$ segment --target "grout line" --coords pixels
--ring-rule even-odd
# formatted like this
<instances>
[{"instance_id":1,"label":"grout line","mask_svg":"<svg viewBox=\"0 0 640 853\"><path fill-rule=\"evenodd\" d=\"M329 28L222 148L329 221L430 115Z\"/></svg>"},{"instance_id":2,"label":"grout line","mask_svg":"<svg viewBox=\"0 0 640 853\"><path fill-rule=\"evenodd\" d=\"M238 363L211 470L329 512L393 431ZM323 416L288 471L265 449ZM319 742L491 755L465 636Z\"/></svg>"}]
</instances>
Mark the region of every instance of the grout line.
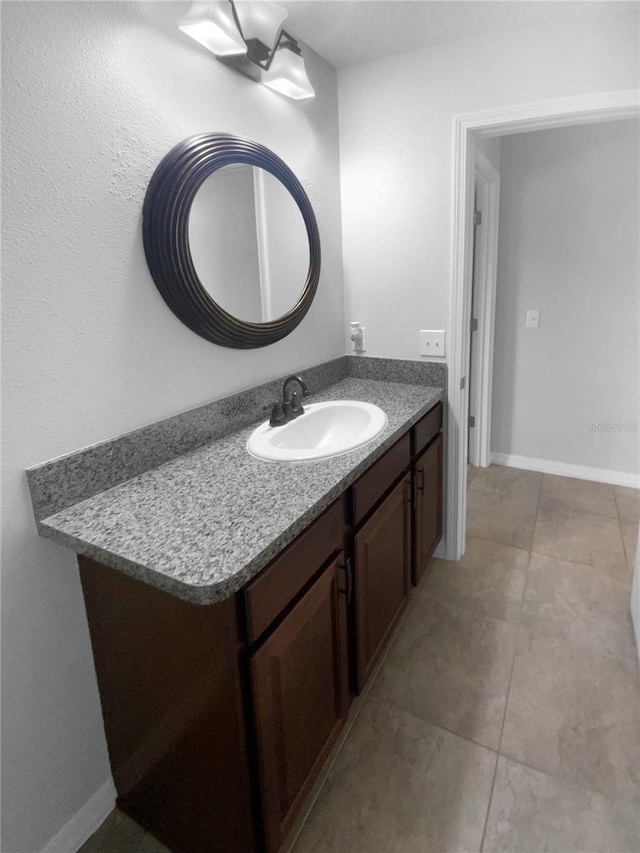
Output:
<instances>
[{"instance_id":1,"label":"grout line","mask_svg":"<svg viewBox=\"0 0 640 853\"><path fill-rule=\"evenodd\" d=\"M485 620L502 623L516 627L520 624L518 621L501 617L494 616L474 610L471 605L467 606L456 601L448 600L432 594L425 590L424 595L427 599L453 608L461 610L473 616L478 620Z\"/></svg>"},{"instance_id":2,"label":"grout line","mask_svg":"<svg viewBox=\"0 0 640 853\"><path fill-rule=\"evenodd\" d=\"M426 715L422 716L401 706L397 702L372 694L371 699L379 704L385 705L428 725L446 732L451 735L475 746L499 756L498 748L486 745L466 735L454 730Z\"/></svg>"},{"instance_id":3,"label":"grout line","mask_svg":"<svg viewBox=\"0 0 640 853\"><path fill-rule=\"evenodd\" d=\"M486 835L497 775L498 763L499 758L502 754L501 749L507 711L509 700L514 667L518 649L518 639L520 634L522 609L528 581L528 563L527 568L527 573L521 601L518 622L516 626L516 640L510 670L500 731L497 750L498 756L496 762L483 830L480 848L480 853L483 851ZM531 556L531 552L529 552L529 563Z\"/></svg>"},{"instance_id":4,"label":"grout line","mask_svg":"<svg viewBox=\"0 0 640 853\"><path fill-rule=\"evenodd\" d=\"M490 542L496 545L507 547L522 551L529 552L533 549L528 548L512 544L514 543L507 543L503 541L486 537L476 533L473 534L469 534L471 538L479 539L485 542ZM535 520L534 522L534 530L535 528Z\"/></svg>"},{"instance_id":5,"label":"grout line","mask_svg":"<svg viewBox=\"0 0 640 853\"><path fill-rule=\"evenodd\" d=\"M539 551L532 548L530 553L538 556L547 557L561 561L567 562L596 572L602 578L609 579L630 588L632 581L632 570L627 561L627 567L630 571L625 575L621 573L614 573L607 571L607 569L600 565L585 562ZM624 548L624 541L622 541L624 555L626 563L626 552Z\"/></svg>"},{"instance_id":6,"label":"grout line","mask_svg":"<svg viewBox=\"0 0 640 853\"><path fill-rule=\"evenodd\" d=\"M496 760L493 775L489 797L486 812L480 844L479 853L483 853L483 850L486 837L486 833L489 819L495 786L497 775L498 764L500 756L499 752L496 756Z\"/></svg>"},{"instance_id":7,"label":"grout line","mask_svg":"<svg viewBox=\"0 0 640 853\"><path fill-rule=\"evenodd\" d=\"M607 579L619 584L626 586L630 586L632 580L632 576L626 576L614 574L610 572L598 565L564 557L556 556L558 555L538 551L532 548L531 555L551 558L563 562L567 562L571 564L591 571L597 573L599 578Z\"/></svg>"},{"instance_id":8,"label":"grout line","mask_svg":"<svg viewBox=\"0 0 640 853\"><path fill-rule=\"evenodd\" d=\"M620 513L620 508L618 500L618 497L615 488L614 489L614 503L615 503L618 520L620 522L622 521Z\"/></svg>"},{"instance_id":9,"label":"grout line","mask_svg":"<svg viewBox=\"0 0 640 853\"><path fill-rule=\"evenodd\" d=\"M498 758L496 762L483 830L480 848L480 853L483 851L496 781L499 758L502 754L501 750L506 718L510 695L513 673L518 650L518 641L522 627L522 614L525 597L529 580L529 569L532 551L529 548L529 559L527 563L525 580L516 627L517 627L516 640L510 671L498 743ZM541 480L536 507L536 513L534 521L534 533L537 521L542 489L542 482Z\"/></svg>"},{"instance_id":10,"label":"grout line","mask_svg":"<svg viewBox=\"0 0 640 853\"><path fill-rule=\"evenodd\" d=\"M510 755L500 752L499 757L533 772L543 775L564 786L583 793L594 794L603 798L613 805L621 800L627 802L627 793L635 801L637 793L635 783L631 782L626 788L615 790L592 787L572 776L553 773L547 769L527 763Z\"/></svg>"},{"instance_id":11,"label":"grout line","mask_svg":"<svg viewBox=\"0 0 640 853\"><path fill-rule=\"evenodd\" d=\"M601 485L610 485L614 492L614 502L616 509L616 517L591 510L580 509L564 501L566 509L574 512L583 513L599 517L612 519L616 518L621 522L620 511L614 485L603 483L600 481L579 481L582 482L590 482ZM474 475L472 483L467 486L467 492L471 490L504 498L512 498L514 495L510 493L504 493L499 491L488 489L484 489L477 487L474 488L473 483L476 479ZM541 480L536 511L536 516L538 511L541 493L544 487L544 481ZM509 468L509 470L516 471L523 471L526 469L521 469ZM542 477L550 475L543 474ZM500 468L506 466L496 466ZM569 480L574 478L565 478Z\"/></svg>"}]
</instances>

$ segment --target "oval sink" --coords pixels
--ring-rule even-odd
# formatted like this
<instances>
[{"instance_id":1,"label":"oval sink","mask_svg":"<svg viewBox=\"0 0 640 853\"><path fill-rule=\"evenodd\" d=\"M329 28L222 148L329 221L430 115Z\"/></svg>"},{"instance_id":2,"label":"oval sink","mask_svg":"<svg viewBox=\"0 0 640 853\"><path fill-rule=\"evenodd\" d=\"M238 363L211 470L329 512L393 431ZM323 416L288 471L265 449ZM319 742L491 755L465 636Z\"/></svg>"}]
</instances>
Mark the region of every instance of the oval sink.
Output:
<instances>
[{"instance_id":1,"label":"oval sink","mask_svg":"<svg viewBox=\"0 0 640 853\"><path fill-rule=\"evenodd\" d=\"M317 403L306 406L304 414L283 426L271 427L267 421L256 428L249 438L247 448L250 454L261 459L281 461L301 461L325 458L342 454L362 446L380 434L387 424L387 414L375 404L348 400Z\"/></svg>"}]
</instances>

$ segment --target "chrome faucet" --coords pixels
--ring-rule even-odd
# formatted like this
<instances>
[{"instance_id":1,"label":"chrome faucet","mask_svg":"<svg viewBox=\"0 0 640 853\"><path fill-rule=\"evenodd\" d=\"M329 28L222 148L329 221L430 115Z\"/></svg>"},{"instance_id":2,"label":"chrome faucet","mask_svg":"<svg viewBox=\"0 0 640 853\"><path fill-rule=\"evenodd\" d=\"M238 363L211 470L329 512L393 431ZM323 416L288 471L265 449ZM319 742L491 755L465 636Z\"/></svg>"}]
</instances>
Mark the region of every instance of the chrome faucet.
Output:
<instances>
[{"instance_id":1,"label":"chrome faucet","mask_svg":"<svg viewBox=\"0 0 640 853\"><path fill-rule=\"evenodd\" d=\"M289 384L295 382L299 384L302 398L308 397L310 394L305 382L298 376L292 374L285 379L283 384L282 401L276 400L271 411L270 426L281 426L304 413L300 395L295 391L290 395L287 394Z\"/></svg>"}]
</instances>

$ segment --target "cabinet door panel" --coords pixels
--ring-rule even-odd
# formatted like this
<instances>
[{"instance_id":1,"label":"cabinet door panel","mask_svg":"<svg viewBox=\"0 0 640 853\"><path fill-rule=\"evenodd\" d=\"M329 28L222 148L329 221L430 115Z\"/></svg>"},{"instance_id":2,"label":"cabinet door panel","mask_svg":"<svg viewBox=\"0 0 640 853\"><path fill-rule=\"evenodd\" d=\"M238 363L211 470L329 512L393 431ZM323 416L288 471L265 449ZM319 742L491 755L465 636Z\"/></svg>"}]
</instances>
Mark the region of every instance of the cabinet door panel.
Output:
<instances>
[{"instance_id":1,"label":"cabinet door panel","mask_svg":"<svg viewBox=\"0 0 640 853\"><path fill-rule=\"evenodd\" d=\"M345 600L338 588L338 559L321 576L251 659L250 667L253 695L265 837L268 852L277 850L290 827L301 803L343 725L347 704L344 688L347 662Z\"/></svg>"},{"instance_id":2,"label":"cabinet door panel","mask_svg":"<svg viewBox=\"0 0 640 853\"><path fill-rule=\"evenodd\" d=\"M415 483L416 489L415 512L415 551L414 584L419 583L440 540L442 533L442 479L443 457L443 438L440 434L416 461Z\"/></svg>"},{"instance_id":3,"label":"cabinet door panel","mask_svg":"<svg viewBox=\"0 0 640 853\"><path fill-rule=\"evenodd\" d=\"M405 604L409 589L410 523L410 482L407 478L396 487L356 535L355 540L356 572L356 596L357 688L361 691L377 660L381 651Z\"/></svg>"}]
</instances>

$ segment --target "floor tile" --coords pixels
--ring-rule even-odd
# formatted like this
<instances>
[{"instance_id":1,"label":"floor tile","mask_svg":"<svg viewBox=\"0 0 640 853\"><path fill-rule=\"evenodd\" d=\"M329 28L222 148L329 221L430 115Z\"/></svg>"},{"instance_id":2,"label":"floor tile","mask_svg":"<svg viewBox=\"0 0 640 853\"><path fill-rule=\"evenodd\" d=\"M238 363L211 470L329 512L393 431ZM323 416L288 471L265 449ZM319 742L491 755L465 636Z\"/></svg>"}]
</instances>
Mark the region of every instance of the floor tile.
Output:
<instances>
[{"instance_id":1,"label":"floor tile","mask_svg":"<svg viewBox=\"0 0 640 853\"><path fill-rule=\"evenodd\" d=\"M617 518L618 513L614 493L614 487L609 484L547 474L543 477L540 501L540 506L547 506L553 508L566 508Z\"/></svg>"},{"instance_id":2,"label":"floor tile","mask_svg":"<svg viewBox=\"0 0 640 853\"><path fill-rule=\"evenodd\" d=\"M472 484L473 490L480 490L510 497L538 495L542 480L542 474L513 468L494 465L484 468L478 468Z\"/></svg>"},{"instance_id":3,"label":"floor tile","mask_svg":"<svg viewBox=\"0 0 640 853\"><path fill-rule=\"evenodd\" d=\"M500 753L538 769L611 797L626 797L640 788L640 682L637 664L608 656L582 652L552 637L545 637L522 629L514 664Z\"/></svg>"},{"instance_id":4,"label":"floor tile","mask_svg":"<svg viewBox=\"0 0 640 853\"><path fill-rule=\"evenodd\" d=\"M637 547L639 530L639 525L638 521L629 521L621 520L620 524L624 547L628 566L632 575L635 561Z\"/></svg>"},{"instance_id":5,"label":"floor tile","mask_svg":"<svg viewBox=\"0 0 640 853\"><path fill-rule=\"evenodd\" d=\"M544 850L548 853L606 853L635 853L640 847L640 800L630 804L608 799L601 795L566 783L501 757L499 762L483 848L484 853L539 853Z\"/></svg>"},{"instance_id":6,"label":"floor tile","mask_svg":"<svg viewBox=\"0 0 640 853\"><path fill-rule=\"evenodd\" d=\"M421 853L430 850L441 852L479 851L496 759L495 753L462 739L411 715L368 697L350 735L293 849L295 853Z\"/></svg>"},{"instance_id":7,"label":"floor tile","mask_svg":"<svg viewBox=\"0 0 640 853\"><path fill-rule=\"evenodd\" d=\"M551 505L541 500L535 527L532 549L535 552L590 565L621 579L630 579L630 574L625 555L619 523L616 519Z\"/></svg>"},{"instance_id":8,"label":"floor tile","mask_svg":"<svg viewBox=\"0 0 640 853\"><path fill-rule=\"evenodd\" d=\"M83 844L77 853L170 853L169 849L164 846L127 815L118 809L114 809L105 821L93 835Z\"/></svg>"},{"instance_id":9,"label":"floor tile","mask_svg":"<svg viewBox=\"0 0 640 853\"><path fill-rule=\"evenodd\" d=\"M460 561L436 561L424 587L424 593L430 597L471 609L477 614L514 622L519 618L530 552L483 539L467 537L466 553Z\"/></svg>"},{"instance_id":10,"label":"floor tile","mask_svg":"<svg viewBox=\"0 0 640 853\"><path fill-rule=\"evenodd\" d=\"M531 548L538 504L538 493L532 491L527 494L514 496L504 495L497 492L488 492L473 488L479 475L478 473L467 493L467 536L477 537L528 550Z\"/></svg>"},{"instance_id":11,"label":"floor tile","mask_svg":"<svg viewBox=\"0 0 640 853\"><path fill-rule=\"evenodd\" d=\"M533 553L529 564L528 577L522 612L522 622L535 633L577 645L584 650L623 658L635 663L636 649L630 611L628 585L613 579L588 566Z\"/></svg>"},{"instance_id":12,"label":"floor tile","mask_svg":"<svg viewBox=\"0 0 640 853\"><path fill-rule=\"evenodd\" d=\"M640 489L618 486L614 486L614 490L619 516L622 521L636 521L640 520Z\"/></svg>"},{"instance_id":13,"label":"floor tile","mask_svg":"<svg viewBox=\"0 0 640 853\"><path fill-rule=\"evenodd\" d=\"M468 611L421 596L409 611L372 687L373 695L417 716L492 748L498 747L517 633L516 627L506 622L478 617Z\"/></svg>"}]
</instances>

